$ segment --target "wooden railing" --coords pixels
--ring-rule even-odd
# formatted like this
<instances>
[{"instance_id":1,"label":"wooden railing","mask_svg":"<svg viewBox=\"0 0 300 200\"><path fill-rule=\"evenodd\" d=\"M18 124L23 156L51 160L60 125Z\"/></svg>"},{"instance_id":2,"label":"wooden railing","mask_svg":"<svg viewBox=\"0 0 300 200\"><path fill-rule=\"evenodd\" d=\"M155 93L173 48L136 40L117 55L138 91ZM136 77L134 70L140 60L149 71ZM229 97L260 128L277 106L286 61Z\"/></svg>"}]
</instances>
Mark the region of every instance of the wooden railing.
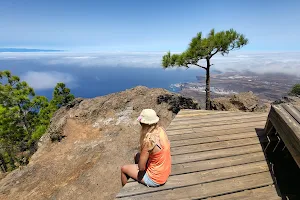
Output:
<instances>
[{"instance_id":1,"label":"wooden railing","mask_svg":"<svg viewBox=\"0 0 300 200\"><path fill-rule=\"evenodd\" d=\"M265 149L266 152L281 150L287 148L290 153L300 169L300 107L295 106L291 104L279 104L277 105L272 105L265 128L265 131L269 142Z\"/></svg>"}]
</instances>

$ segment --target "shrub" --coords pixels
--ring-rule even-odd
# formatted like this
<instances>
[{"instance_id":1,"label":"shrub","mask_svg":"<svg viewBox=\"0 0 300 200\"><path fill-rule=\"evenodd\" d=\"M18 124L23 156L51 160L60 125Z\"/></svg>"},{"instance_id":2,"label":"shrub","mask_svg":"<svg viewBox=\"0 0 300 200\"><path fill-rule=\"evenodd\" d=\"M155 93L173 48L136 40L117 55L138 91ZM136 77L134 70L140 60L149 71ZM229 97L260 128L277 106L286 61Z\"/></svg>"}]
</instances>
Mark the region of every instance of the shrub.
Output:
<instances>
[{"instance_id":1,"label":"shrub","mask_svg":"<svg viewBox=\"0 0 300 200\"><path fill-rule=\"evenodd\" d=\"M300 95L300 84L295 84L290 92L291 95Z\"/></svg>"}]
</instances>

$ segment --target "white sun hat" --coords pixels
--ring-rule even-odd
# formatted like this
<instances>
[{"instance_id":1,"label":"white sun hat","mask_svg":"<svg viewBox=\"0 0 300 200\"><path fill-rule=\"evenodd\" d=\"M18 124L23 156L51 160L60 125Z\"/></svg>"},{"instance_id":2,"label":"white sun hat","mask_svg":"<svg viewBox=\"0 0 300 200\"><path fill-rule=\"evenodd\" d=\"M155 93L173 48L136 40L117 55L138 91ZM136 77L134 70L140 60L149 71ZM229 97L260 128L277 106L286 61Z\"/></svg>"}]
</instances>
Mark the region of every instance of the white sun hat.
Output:
<instances>
[{"instance_id":1,"label":"white sun hat","mask_svg":"<svg viewBox=\"0 0 300 200\"><path fill-rule=\"evenodd\" d=\"M156 113L153 109L143 109L141 113L137 120L142 123L145 124L149 124L149 125L157 123L159 120L159 118Z\"/></svg>"}]
</instances>

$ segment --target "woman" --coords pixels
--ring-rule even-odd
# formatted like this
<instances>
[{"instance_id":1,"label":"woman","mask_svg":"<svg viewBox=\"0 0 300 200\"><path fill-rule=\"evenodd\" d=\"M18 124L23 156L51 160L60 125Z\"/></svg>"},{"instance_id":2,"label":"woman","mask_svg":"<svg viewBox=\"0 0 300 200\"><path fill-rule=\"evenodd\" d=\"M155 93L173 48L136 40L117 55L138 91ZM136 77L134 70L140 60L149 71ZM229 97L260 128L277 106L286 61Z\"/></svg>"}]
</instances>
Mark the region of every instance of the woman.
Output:
<instances>
[{"instance_id":1,"label":"woman","mask_svg":"<svg viewBox=\"0 0 300 200\"><path fill-rule=\"evenodd\" d=\"M149 187L156 187L164 184L169 176L171 171L171 165L170 144L168 138L164 129L158 125L159 118L154 110L150 109L144 109L141 113L138 119L142 127L140 135L140 152L135 156L135 160L136 164L124 165L121 169L121 179L123 187L127 182L128 178L130 177L144 184Z\"/></svg>"}]
</instances>

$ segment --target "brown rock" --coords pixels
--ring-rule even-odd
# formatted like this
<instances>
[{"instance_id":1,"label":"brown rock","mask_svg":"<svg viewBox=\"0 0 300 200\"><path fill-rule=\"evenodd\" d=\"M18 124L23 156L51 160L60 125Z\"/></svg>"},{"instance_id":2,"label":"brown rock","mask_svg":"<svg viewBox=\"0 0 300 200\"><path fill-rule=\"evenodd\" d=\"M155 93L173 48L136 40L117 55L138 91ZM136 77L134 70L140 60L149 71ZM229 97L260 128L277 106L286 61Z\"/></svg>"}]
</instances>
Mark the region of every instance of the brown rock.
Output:
<instances>
[{"instance_id":1,"label":"brown rock","mask_svg":"<svg viewBox=\"0 0 300 200\"><path fill-rule=\"evenodd\" d=\"M259 98L250 91L250 92L241 93L239 94L233 95L229 97L224 97L216 98L211 101L211 105L213 110L233 111L239 111L237 110L248 112L263 112L267 110L267 108L265 105L261 105Z\"/></svg>"},{"instance_id":2,"label":"brown rock","mask_svg":"<svg viewBox=\"0 0 300 200\"><path fill-rule=\"evenodd\" d=\"M290 103L296 106L300 106L300 96L285 96L280 99L273 102L272 104L277 104L286 103Z\"/></svg>"},{"instance_id":3,"label":"brown rock","mask_svg":"<svg viewBox=\"0 0 300 200\"><path fill-rule=\"evenodd\" d=\"M139 132L140 125L135 121L143 108L151 108L155 110L159 116L161 125L165 127L169 124L179 110L183 108L199 108L198 104L189 98L185 98L179 95L171 93L163 89L150 89L140 86L135 88L121 92L91 99L86 99L78 98L67 106L58 110L54 115L47 133L41 138L37 152L33 155L28 165L21 169L15 170L0 180L0 199L58 199L82 199L86 200L91 199L113 199L121 188L120 175L120 167L125 164L133 163L133 155L138 150ZM61 142L51 142L51 140L56 140Z\"/></svg>"}]
</instances>

